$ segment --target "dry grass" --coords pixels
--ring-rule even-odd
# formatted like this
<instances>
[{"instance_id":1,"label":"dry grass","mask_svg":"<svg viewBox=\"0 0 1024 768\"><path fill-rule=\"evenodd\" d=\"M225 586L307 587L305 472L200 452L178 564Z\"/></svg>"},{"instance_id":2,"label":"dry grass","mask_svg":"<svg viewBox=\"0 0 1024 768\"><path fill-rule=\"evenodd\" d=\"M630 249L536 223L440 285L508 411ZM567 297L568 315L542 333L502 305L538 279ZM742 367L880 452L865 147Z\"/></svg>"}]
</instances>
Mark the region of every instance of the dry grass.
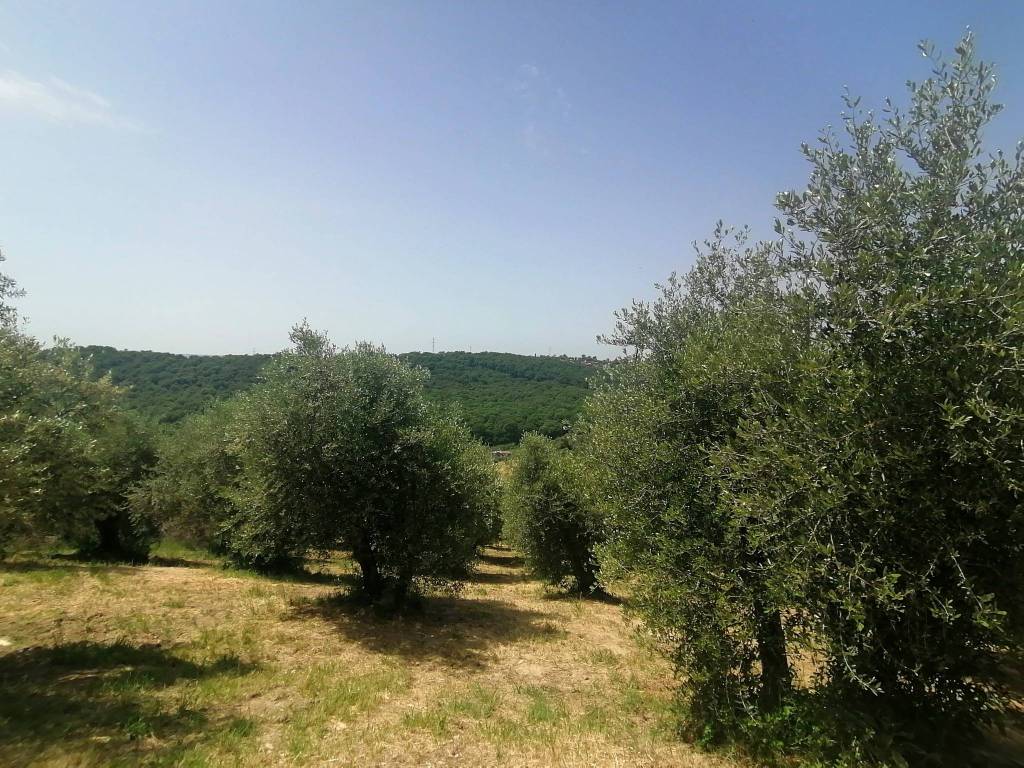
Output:
<instances>
[{"instance_id":1,"label":"dry grass","mask_svg":"<svg viewBox=\"0 0 1024 768\"><path fill-rule=\"evenodd\" d=\"M0 566L0 765L65 766L256 766L260 765L389 766L736 766L725 758L702 753L675 738L669 709L671 673L664 663L638 644L617 605L552 596L526 577L513 553L491 549L461 595L428 597L422 614L388 619L336 598L346 575L313 574L309 579L274 580L227 570L185 551L164 551L158 565L139 567L97 566L50 559L25 559Z\"/></svg>"}]
</instances>

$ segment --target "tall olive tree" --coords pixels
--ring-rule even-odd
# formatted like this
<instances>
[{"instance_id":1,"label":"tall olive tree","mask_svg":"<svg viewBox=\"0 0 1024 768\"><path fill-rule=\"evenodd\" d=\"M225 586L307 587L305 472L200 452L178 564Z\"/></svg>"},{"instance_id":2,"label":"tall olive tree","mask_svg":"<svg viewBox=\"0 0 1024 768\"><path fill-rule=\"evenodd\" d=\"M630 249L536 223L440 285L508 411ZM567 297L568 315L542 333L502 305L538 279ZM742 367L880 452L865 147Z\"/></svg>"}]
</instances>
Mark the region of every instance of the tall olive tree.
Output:
<instances>
[{"instance_id":1,"label":"tall olive tree","mask_svg":"<svg viewBox=\"0 0 1024 768\"><path fill-rule=\"evenodd\" d=\"M787 268L804 280L803 305L817 342L792 379L798 394L782 409L756 409L721 464L734 505L758 509L758 532L789 571L792 599L828 656L821 682L866 720L868 730L909 734L930 749L950 749L1000 712L1000 660L1021 617L1024 565L1024 148L1011 157L983 151L983 129L1001 108L992 102L993 69L977 60L970 37L960 43L950 64L923 48L934 66L927 81L911 85L908 108L888 104L880 116L865 112L850 98L843 139L826 131L817 147L804 147L812 174L806 191L781 195L778 204L787 220Z\"/></svg>"},{"instance_id":2,"label":"tall olive tree","mask_svg":"<svg viewBox=\"0 0 1024 768\"><path fill-rule=\"evenodd\" d=\"M704 724L728 723L730 713L774 709L786 696L792 651L819 661L812 685L796 700L822 703L817 745L852 762L920 760L965 744L1004 707L999 664L1007 649L1019 646L1024 542L1024 359L1024 152L983 154L982 129L1000 110L991 100L993 69L977 61L968 37L948 65L934 56L931 77L910 87L909 108L888 104L879 118L850 98L844 139L827 131L817 146L804 148L812 173L806 191L780 195L779 240L747 249L721 249L716 240L685 279L671 281L654 304L638 304L621 314L615 341L637 352L591 400L583 425L585 443L606 492L609 538L605 561L634 582L639 610L668 643L694 685L693 703Z\"/></svg>"},{"instance_id":3,"label":"tall olive tree","mask_svg":"<svg viewBox=\"0 0 1024 768\"><path fill-rule=\"evenodd\" d=\"M616 333L607 340L633 350L632 359L611 367L609 377L590 399L578 430L580 443L603 500L608 542L603 548L602 567L610 577L626 579L631 586L632 602L648 626L659 634L682 672L690 679L688 707L699 724L726 725L759 701L770 708L779 706L790 679L783 614L775 593L770 560L752 528L753 510L720 505L722 488L711 456L732 439L751 404L785 399L794 361L807 341L807 333L787 309L789 295L778 278L779 249L771 244L747 245L745 234L721 227L699 252L696 265L685 277L671 277L654 303L637 303L619 313Z\"/></svg>"}]
</instances>

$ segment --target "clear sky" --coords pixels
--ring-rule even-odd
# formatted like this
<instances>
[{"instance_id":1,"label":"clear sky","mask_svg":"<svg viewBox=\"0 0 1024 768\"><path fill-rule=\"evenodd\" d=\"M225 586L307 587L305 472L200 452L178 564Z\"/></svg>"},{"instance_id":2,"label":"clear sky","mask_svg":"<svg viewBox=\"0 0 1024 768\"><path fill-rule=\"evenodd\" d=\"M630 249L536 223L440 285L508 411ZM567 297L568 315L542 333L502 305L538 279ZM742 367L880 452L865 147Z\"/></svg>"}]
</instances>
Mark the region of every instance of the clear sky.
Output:
<instances>
[{"instance_id":1,"label":"clear sky","mask_svg":"<svg viewBox=\"0 0 1024 768\"><path fill-rule=\"evenodd\" d=\"M0 4L0 242L7 271L30 293L19 305L36 337L69 336L78 343L193 353L272 351L285 347L289 325L305 317L343 343L367 338L394 351L444 349L611 355L593 337L610 329L614 309L653 294L653 284L692 262L691 242L708 236L718 218L768 232L777 190L802 186L807 174L797 147L839 116L843 84L875 105L886 95L903 96L905 79L928 76L915 44L927 37L947 51L970 24L983 57L998 63L1005 111L990 137L1007 148L1024 134L1024 1L835 2L384 2L27 2Z\"/></svg>"}]
</instances>

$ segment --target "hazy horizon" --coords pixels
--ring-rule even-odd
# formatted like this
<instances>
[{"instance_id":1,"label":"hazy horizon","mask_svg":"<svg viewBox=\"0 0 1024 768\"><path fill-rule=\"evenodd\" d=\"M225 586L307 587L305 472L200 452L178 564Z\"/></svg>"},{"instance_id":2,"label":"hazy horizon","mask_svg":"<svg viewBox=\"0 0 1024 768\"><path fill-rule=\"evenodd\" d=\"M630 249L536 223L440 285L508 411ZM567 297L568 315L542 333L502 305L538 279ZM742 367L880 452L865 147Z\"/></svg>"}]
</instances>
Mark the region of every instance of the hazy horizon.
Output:
<instances>
[{"instance_id":1,"label":"hazy horizon","mask_svg":"<svg viewBox=\"0 0 1024 768\"><path fill-rule=\"evenodd\" d=\"M508 354L527 357L549 357L575 359L590 358L596 357L600 362L607 362L622 356L618 347L603 344L598 350L618 350L613 354L596 355L546 352L520 353L497 349L423 349L393 349L386 346L386 351L392 354L400 355L413 353L428 354L461 353L476 354ZM83 348L92 347L108 347L120 352L131 352L163 354L191 357L208 357L270 355L283 351L286 347L268 352L253 350L238 352L173 352L157 349L142 349L114 347L103 344L79 344L72 339L75 344ZM344 342L338 346L347 346ZM357 342L349 342L349 346Z\"/></svg>"},{"instance_id":2,"label":"hazy horizon","mask_svg":"<svg viewBox=\"0 0 1024 768\"><path fill-rule=\"evenodd\" d=\"M905 96L904 80L927 78L928 67L914 47L924 37L948 53L970 25L981 57L998 66L997 99L1008 106L989 134L989 145L1010 147L1024 121L1024 3L864 2L854 8L806 2L705 4L651 3L629 8L609 3L303 3L93 3L61 7L21 1L0 7L0 156L5 176L0 222L4 268L29 294L17 303L36 337L68 336L77 344L194 354L267 353L286 347L289 326L305 317L341 344L367 338L397 352L473 348L525 354L616 355L594 337L612 330L614 310L654 294L653 285L692 263L692 242L709 236L718 218L769 235L774 193L806 182L799 144L840 119L844 84L869 107Z\"/></svg>"}]
</instances>

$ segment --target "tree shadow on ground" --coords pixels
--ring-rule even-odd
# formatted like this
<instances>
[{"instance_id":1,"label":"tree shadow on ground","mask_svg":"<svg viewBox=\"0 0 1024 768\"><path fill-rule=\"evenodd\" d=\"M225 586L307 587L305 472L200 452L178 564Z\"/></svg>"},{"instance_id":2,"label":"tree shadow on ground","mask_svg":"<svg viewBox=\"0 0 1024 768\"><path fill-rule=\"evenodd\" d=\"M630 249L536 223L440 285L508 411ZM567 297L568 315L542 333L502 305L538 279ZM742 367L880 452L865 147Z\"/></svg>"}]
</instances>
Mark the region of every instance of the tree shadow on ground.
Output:
<instances>
[{"instance_id":1,"label":"tree shadow on ground","mask_svg":"<svg viewBox=\"0 0 1024 768\"><path fill-rule=\"evenodd\" d=\"M172 556L150 555L146 561L133 562L126 560L92 555L82 552L58 552L38 556L38 559L28 560L16 560L12 562L0 562L0 569L21 570L41 570L59 568L73 568L77 566L79 569L123 571L136 566L150 565L160 567L215 568L220 563L216 559L204 560Z\"/></svg>"},{"instance_id":2,"label":"tree shadow on ground","mask_svg":"<svg viewBox=\"0 0 1024 768\"><path fill-rule=\"evenodd\" d=\"M101 573L112 573L129 574L135 571L135 567L130 565L122 564L98 563L88 564L82 561L68 559L63 557L50 559L0 561L0 573L32 573L41 572L84 573L92 574Z\"/></svg>"},{"instance_id":3,"label":"tree shadow on ground","mask_svg":"<svg viewBox=\"0 0 1024 768\"><path fill-rule=\"evenodd\" d=\"M524 559L520 556L513 553L508 549L503 551L498 551L483 553L478 556L479 560L490 565L511 568L519 568L524 566Z\"/></svg>"},{"instance_id":4,"label":"tree shadow on ground","mask_svg":"<svg viewBox=\"0 0 1024 768\"><path fill-rule=\"evenodd\" d=\"M581 601L594 602L617 606L623 605L624 601L622 598L600 589L584 593L574 589L564 589L548 588L543 592L542 599L553 602L572 601Z\"/></svg>"},{"instance_id":5,"label":"tree shadow on ground","mask_svg":"<svg viewBox=\"0 0 1024 768\"><path fill-rule=\"evenodd\" d=\"M89 754L99 756L103 765L125 759L130 764L138 762L136 758L169 741L181 741L193 733L198 738L209 729L210 716L203 710L179 706L175 712L161 709L157 692L180 681L247 674L255 668L230 655L206 664L198 664L178 657L157 646L82 641L47 647L34 647L0 656L0 764L25 764L50 749L59 749L62 756Z\"/></svg>"},{"instance_id":6,"label":"tree shadow on ground","mask_svg":"<svg viewBox=\"0 0 1024 768\"><path fill-rule=\"evenodd\" d=\"M214 562L206 562L181 558L156 556L145 565L158 567L218 570L228 575L263 578L271 581L328 586L352 586L356 580L355 575L347 572L341 573L319 570L299 569L264 573ZM132 575L137 573L141 566L113 561L93 560L75 555L58 554L43 559L0 561L0 573L38 573L69 574L76 573L97 575L104 574Z\"/></svg>"},{"instance_id":7,"label":"tree shadow on ground","mask_svg":"<svg viewBox=\"0 0 1024 768\"><path fill-rule=\"evenodd\" d=\"M49 556L54 560L83 563L84 564L138 566L147 564L149 555L119 551L110 551L98 549L81 549L70 553L54 553Z\"/></svg>"},{"instance_id":8,"label":"tree shadow on ground","mask_svg":"<svg viewBox=\"0 0 1024 768\"><path fill-rule=\"evenodd\" d=\"M346 596L297 600L292 603L294 619L316 618L327 622L347 640L356 642L376 652L400 657L404 660L431 662L453 667L478 669L486 667L494 651L501 645L520 642L541 642L559 640L567 634L554 623L554 616L538 611L518 608L502 601L445 596L422 597L417 610L389 615Z\"/></svg>"},{"instance_id":9,"label":"tree shadow on ground","mask_svg":"<svg viewBox=\"0 0 1024 768\"><path fill-rule=\"evenodd\" d=\"M199 569L216 568L220 564L214 560L206 561L177 557L171 557L151 555L146 564L158 567L173 567Z\"/></svg>"},{"instance_id":10,"label":"tree shadow on ground","mask_svg":"<svg viewBox=\"0 0 1024 768\"><path fill-rule=\"evenodd\" d=\"M468 583L477 584L505 585L525 583L531 581L531 577L523 572L503 573L499 573L480 571L474 571L464 580Z\"/></svg>"},{"instance_id":11,"label":"tree shadow on ground","mask_svg":"<svg viewBox=\"0 0 1024 768\"><path fill-rule=\"evenodd\" d=\"M352 587L357 583L358 577L351 573L336 573L325 571L316 571L304 569L300 569L263 573L251 572L270 581L300 584L332 586L337 587L347 586Z\"/></svg>"}]
</instances>

